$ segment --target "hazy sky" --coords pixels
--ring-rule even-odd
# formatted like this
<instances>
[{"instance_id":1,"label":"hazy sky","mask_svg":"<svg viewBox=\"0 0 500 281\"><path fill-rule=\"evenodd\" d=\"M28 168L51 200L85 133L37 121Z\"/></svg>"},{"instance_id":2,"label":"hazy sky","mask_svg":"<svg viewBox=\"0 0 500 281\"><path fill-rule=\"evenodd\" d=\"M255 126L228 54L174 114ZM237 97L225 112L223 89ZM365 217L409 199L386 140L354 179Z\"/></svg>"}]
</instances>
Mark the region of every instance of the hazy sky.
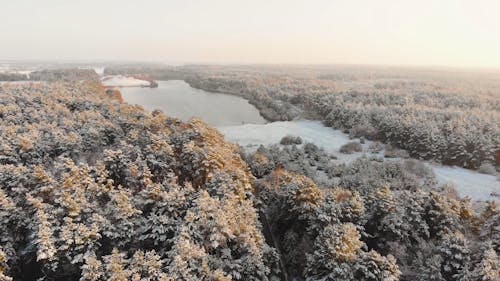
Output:
<instances>
[{"instance_id":1,"label":"hazy sky","mask_svg":"<svg viewBox=\"0 0 500 281\"><path fill-rule=\"evenodd\" d=\"M246 1L230 0L17 0L0 0L0 60L27 59L54 60L119 60L152 61L172 63L329 63L500 67L500 0L325 0L250 0Z\"/></svg>"}]
</instances>

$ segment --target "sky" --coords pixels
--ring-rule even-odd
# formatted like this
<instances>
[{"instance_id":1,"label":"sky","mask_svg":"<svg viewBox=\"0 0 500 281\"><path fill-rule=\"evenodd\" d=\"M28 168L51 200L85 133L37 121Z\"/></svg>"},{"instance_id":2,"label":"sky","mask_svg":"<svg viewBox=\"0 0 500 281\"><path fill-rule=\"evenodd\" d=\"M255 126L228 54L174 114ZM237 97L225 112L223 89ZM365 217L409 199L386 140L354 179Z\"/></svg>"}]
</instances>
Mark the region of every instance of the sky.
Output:
<instances>
[{"instance_id":1,"label":"sky","mask_svg":"<svg viewBox=\"0 0 500 281\"><path fill-rule=\"evenodd\" d=\"M45 60L70 61L74 60L141 61L182 64L187 63L209 63L232 64L238 63L293 64L349 64L484 67L500 68L500 0L259 0L14 0L0 0L0 60Z\"/></svg>"}]
</instances>

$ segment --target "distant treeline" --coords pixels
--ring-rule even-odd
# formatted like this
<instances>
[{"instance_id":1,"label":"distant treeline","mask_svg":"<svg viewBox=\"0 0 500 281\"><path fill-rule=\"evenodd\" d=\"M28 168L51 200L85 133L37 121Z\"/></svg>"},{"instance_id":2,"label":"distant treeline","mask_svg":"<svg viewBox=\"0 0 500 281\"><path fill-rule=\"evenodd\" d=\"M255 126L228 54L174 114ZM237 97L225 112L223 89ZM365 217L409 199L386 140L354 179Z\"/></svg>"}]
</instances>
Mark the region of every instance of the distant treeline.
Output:
<instances>
[{"instance_id":1,"label":"distant treeline","mask_svg":"<svg viewBox=\"0 0 500 281\"><path fill-rule=\"evenodd\" d=\"M27 74L15 73L0 73L0 81L22 81L29 80L28 76Z\"/></svg>"},{"instance_id":2,"label":"distant treeline","mask_svg":"<svg viewBox=\"0 0 500 281\"><path fill-rule=\"evenodd\" d=\"M95 71L90 69L79 69L75 68L73 69L58 69L42 70L31 72L28 76L27 74L9 73L0 73L0 81L49 81L47 82L62 81L68 82L75 81L92 81L96 82L99 81L99 77Z\"/></svg>"},{"instance_id":3,"label":"distant treeline","mask_svg":"<svg viewBox=\"0 0 500 281\"><path fill-rule=\"evenodd\" d=\"M144 75L153 79L158 80L184 80L188 76L193 75L187 71L179 70L173 67L140 67L126 66L122 67L116 66L114 67L109 67L105 68L104 73L106 75Z\"/></svg>"}]
</instances>

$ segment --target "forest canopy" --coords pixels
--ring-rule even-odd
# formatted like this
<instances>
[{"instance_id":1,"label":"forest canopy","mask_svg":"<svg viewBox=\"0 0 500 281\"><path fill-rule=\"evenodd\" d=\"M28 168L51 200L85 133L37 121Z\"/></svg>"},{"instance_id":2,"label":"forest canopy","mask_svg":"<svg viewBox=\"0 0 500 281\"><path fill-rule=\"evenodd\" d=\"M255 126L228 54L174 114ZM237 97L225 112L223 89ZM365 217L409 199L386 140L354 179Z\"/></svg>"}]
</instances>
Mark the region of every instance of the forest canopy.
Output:
<instances>
[{"instance_id":1,"label":"forest canopy","mask_svg":"<svg viewBox=\"0 0 500 281\"><path fill-rule=\"evenodd\" d=\"M186 122L171 118L159 111L149 112L140 107L123 103L118 91L109 91L93 79L79 78L88 72L63 71L65 80L48 71L46 76L60 81L0 85L0 280L257 280L357 280L366 281L383 280L496 281L500 275L500 210L496 202L486 202L483 206L474 208L469 198L457 198L450 189L435 189L433 172L414 161L385 161L364 157L347 164L333 164L334 157L315 145L293 136L284 137L282 146L259 147L257 151L245 153L234 144L227 143L219 132L196 119ZM331 99L320 91L319 95L280 97L283 107L294 106L300 113L298 98L308 104L321 96ZM345 98L344 106L362 96L370 109L372 96L351 93L330 95ZM264 100L278 92L251 92L242 87L241 95L255 94ZM227 78L195 78L224 86ZM324 103L330 115L333 104ZM493 135L479 141L497 140ZM277 85L284 85L284 78L276 80ZM492 122L491 129L485 135L498 129ZM428 114L430 121L438 115ZM439 108L430 111L441 114Z\"/></svg>"}]
</instances>

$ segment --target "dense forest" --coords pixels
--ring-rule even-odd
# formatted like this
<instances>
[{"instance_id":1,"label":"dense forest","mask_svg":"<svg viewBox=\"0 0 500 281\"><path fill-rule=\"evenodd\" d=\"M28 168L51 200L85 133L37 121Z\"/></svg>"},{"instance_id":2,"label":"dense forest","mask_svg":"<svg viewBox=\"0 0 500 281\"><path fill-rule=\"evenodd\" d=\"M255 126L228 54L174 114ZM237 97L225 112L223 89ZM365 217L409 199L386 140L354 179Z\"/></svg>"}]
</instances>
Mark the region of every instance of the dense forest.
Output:
<instances>
[{"instance_id":1,"label":"dense forest","mask_svg":"<svg viewBox=\"0 0 500 281\"><path fill-rule=\"evenodd\" d=\"M332 164L332 156L310 143L300 147L293 145L282 147L277 146L261 147L254 153L246 154L245 158L256 180L256 204L268 233L268 238L279 252L282 264L289 279L296 278L310 280L493 280L500 278L500 260L498 256L500 249L500 214L496 202L488 202L481 211L475 212L469 199L459 199L450 189L436 190L432 172L424 165L414 160L387 162L381 162L374 159L361 158L350 164ZM482 268L486 263L488 268Z\"/></svg>"},{"instance_id":2,"label":"dense forest","mask_svg":"<svg viewBox=\"0 0 500 281\"><path fill-rule=\"evenodd\" d=\"M433 173L418 161L380 161L375 158L363 157L348 164L339 164L324 150L293 136L284 137L280 145L261 147L254 152L246 152L235 145L226 142L220 133L196 119L186 123L170 117L159 111L149 112L140 107L123 103L118 92L107 90L87 72L46 72L46 76L60 81L0 85L0 280L271 280L340 280L495 281L500 279L500 210L496 201L474 206L469 198L461 199L449 188L437 188ZM320 86L311 86L310 81L283 77L265 84L274 91L251 90L254 77L241 80L238 94L259 93L271 104L294 108L298 114L316 114L320 118L324 112L307 112L321 96L327 101L345 98L344 105L366 101L367 114L375 118L370 108L377 95L361 94L329 94ZM498 115L498 98L485 92L479 97L491 103L478 103L470 113L472 125L491 127L475 138L485 142L495 141L479 163L493 162L490 150L498 148L498 132L498 124L488 119ZM224 75L213 79L214 68L190 76L190 83L215 90L234 91L232 79ZM395 100L381 92L380 105L390 123L397 115ZM435 122L438 114L448 114L449 108L430 104L426 122ZM300 84L296 91L311 90L310 94L292 94L273 100L286 84L292 88ZM376 132L369 137L381 138L378 123L369 123ZM354 127L334 123L356 136ZM330 84L330 75L313 81ZM436 94L444 102L452 102L451 96ZM459 96L456 102L457 111L466 98ZM336 103L323 103L327 108L336 107ZM398 136L411 141L414 136Z\"/></svg>"},{"instance_id":3,"label":"dense forest","mask_svg":"<svg viewBox=\"0 0 500 281\"><path fill-rule=\"evenodd\" d=\"M221 135L197 120L184 124L159 112L148 113L139 108L110 99L102 87L93 83L4 85L0 89L1 142L0 157L0 203L1 242L0 275L2 280L114 280L232 280L265 280L272 275L277 260L275 251L265 243L252 201L252 177L233 146L224 142Z\"/></svg>"}]
</instances>

